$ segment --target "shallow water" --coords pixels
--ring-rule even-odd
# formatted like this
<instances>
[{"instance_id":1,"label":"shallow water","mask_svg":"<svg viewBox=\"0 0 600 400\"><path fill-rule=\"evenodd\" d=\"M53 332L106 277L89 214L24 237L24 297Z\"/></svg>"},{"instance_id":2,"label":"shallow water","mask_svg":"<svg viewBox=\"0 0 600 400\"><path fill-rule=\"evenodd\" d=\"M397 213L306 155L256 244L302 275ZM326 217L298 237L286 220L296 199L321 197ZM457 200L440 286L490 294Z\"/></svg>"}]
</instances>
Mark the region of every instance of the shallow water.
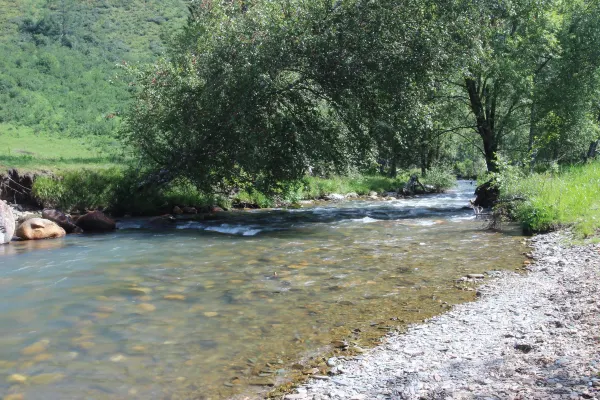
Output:
<instances>
[{"instance_id":1,"label":"shallow water","mask_svg":"<svg viewBox=\"0 0 600 400\"><path fill-rule=\"evenodd\" d=\"M206 398L218 399L265 390L264 383L284 382L298 375L292 364L326 350L333 340L345 338L365 347L390 328L441 312L449 304L471 299L474 294L455 288L454 280L466 274L520 267L523 249L516 229L491 233L464 208L474 187L464 182L448 194L385 202L353 201L287 211L277 210L235 213L226 220L203 222L181 222L163 231L144 230L140 221L125 221L114 235L74 236L56 240L16 243L0 248L0 394L23 393L26 399ZM26 384L7 381L13 373L26 376Z\"/></svg>"}]
</instances>

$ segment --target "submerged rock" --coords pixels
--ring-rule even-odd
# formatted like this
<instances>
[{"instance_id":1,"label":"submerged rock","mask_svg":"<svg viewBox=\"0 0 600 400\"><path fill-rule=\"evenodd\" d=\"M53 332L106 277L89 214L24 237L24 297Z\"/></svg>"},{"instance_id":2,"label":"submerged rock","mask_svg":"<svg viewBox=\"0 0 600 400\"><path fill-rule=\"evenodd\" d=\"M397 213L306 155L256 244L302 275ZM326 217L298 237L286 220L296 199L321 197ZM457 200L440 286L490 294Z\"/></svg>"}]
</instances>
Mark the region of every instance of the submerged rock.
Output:
<instances>
[{"instance_id":1,"label":"submerged rock","mask_svg":"<svg viewBox=\"0 0 600 400\"><path fill-rule=\"evenodd\" d=\"M100 211L92 211L78 218L75 224L86 232L107 232L116 230L116 225L115 221L108 217Z\"/></svg>"},{"instance_id":2,"label":"submerged rock","mask_svg":"<svg viewBox=\"0 0 600 400\"><path fill-rule=\"evenodd\" d=\"M55 223L49 220L41 218L33 218L25 221L17 228L16 235L20 238L26 240L36 240L52 238L57 238L65 236L66 234L65 230Z\"/></svg>"},{"instance_id":3,"label":"submerged rock","mask_svg":"<svg viewBox=\"0 0 600 400\"><path fill-rule=\"evenodd\" d=\"M495 204L498 199L499 195L499 190L497 185L491 180L481 185L476 188L475 192L476 198L473 204L480 207L487 208L491 207Z\"/></svg>"},{"instance_id":4,"label":"submerged rock","mask_svg":"<svg viewBox=\"0 0 600 400\"><path fill-rule=\"evenodd\" d=\"M4 201L0 200L0 244L4 244L11 241L15 230L15 220L14 215L10 206Z\"/></svg>"}]
</instances>

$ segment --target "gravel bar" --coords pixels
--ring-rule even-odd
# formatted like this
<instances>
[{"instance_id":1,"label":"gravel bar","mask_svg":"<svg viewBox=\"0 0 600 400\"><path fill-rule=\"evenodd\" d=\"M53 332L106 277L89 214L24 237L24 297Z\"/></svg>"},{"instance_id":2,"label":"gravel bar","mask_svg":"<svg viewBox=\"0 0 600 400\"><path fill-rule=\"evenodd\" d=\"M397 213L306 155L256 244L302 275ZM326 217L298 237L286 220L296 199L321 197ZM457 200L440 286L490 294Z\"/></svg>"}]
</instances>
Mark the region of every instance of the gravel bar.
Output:
<instances>
[{"instance_id":1,"label":"gravel bar","mask_svg":"<svg viewBox=\"0 0 600 400\"><path fill-rule=\"evenodd\" d=\"M433 400L468 399L488 400L495 399L600 399L600 248L599 244L570 245L570 233L561 231L531 238L533 260L526 275L505 271L479 289L479 301L456 306L449 312L409 328L407 333L390 335L383 344L354 359L345 361L332 369L338 374L311 380L284 398L290 400L346 399L350 400L373 399Z\"/></svg>"}]
</instances>

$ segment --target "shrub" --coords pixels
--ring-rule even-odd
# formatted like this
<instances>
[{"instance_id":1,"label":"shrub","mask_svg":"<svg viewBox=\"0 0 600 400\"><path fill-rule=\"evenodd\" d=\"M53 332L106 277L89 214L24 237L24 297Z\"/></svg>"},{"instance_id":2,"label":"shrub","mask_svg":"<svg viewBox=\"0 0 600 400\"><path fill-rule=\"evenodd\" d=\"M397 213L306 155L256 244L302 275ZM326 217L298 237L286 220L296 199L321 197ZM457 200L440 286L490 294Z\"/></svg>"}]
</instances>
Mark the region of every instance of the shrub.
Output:
<instances>
[{"instance_id":1,"label":"shrub","mask_svg":"<svg viewBox=\"0 0 600 400\"><path fill-rule=\"evenodd\" d=\"M452 187L456 184L456 177L450 169L442 166L436 166L428 170L423 179L423 183L429 185L433 186L436 192L442 192Z\"/></svg>"}]
</instances>

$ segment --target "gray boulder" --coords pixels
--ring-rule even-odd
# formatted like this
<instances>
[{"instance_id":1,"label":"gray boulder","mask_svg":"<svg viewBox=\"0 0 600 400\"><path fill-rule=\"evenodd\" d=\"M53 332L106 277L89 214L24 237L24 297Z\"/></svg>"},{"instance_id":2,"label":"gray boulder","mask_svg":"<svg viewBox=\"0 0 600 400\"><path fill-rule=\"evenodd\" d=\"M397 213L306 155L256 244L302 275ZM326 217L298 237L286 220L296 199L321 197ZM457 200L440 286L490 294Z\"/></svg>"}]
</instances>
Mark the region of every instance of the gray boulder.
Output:
<instances>
[{"instance_id":1,"label":"gray boulder","mask_svg":"<svg viewBox=\"0 0 600 400\"><path fill-rule=\"evenodd\" d=\"M323 196L325 197L323 198L328 201L340 201L345 199L345 196L340 194L334 193Z\"/></svg>"},{"instance_id":2,"label":"gray boulder","mask_svg":"<svg viewBox=\"0 0 600 400\"><path fill-rule=\"evenodd\" d=\"M0 244L9 243L12 239L16 226L15 219L11 207L5 202L0 200Z\"/></svg>"}]
</instances>

